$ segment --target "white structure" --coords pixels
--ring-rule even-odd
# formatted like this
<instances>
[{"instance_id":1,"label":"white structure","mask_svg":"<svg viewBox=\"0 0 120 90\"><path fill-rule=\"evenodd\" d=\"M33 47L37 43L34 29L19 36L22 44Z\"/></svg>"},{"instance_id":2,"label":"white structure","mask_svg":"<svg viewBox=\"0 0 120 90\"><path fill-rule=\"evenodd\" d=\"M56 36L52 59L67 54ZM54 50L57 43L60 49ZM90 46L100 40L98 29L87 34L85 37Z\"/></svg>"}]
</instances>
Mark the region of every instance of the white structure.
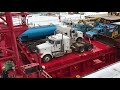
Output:
<instances>
[{"instance_id":1,"label":"white structure","mask_svg":"<svg viewBox=\"0 0 120 90\"><path fill-rule=\"evenodd\" d=\"M102 69L98 71L96 71L96 72L91 74L84 77L82 78L120 78L120 61L118 62L117 62L109 66L105 67Z\"/></svg>"},{"instance_id":2,"label":"white structure","mask_svg":"<svg viewBox=\"0 0 120 90\"><path fill-rule=\"evenodd\" d=\"M58 13L56 16L42 16L38 14L31 14L33 15L28 15L27 20L28 18L28 24L31 24L35 26L44 25L51 24L51 23L56 25L57 24L61 24L61 22L59 22L59 20L58 15L59 17ZM85 19L85 16L94 15L105 14L109 14L106 12L97 12L99 13L93 12L84 12L84 15L76 14L70 15L66 12L60 12L61 20L62 21L67 20L78 21L80 19Z\"/></svg>"}]
</instances>

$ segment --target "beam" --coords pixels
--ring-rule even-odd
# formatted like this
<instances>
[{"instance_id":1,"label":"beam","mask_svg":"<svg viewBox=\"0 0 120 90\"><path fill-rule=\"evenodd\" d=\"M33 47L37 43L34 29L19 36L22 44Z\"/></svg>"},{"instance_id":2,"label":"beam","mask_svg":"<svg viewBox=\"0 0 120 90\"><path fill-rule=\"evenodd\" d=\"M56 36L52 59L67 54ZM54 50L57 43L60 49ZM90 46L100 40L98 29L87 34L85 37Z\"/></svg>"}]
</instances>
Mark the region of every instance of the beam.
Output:
<instances>
[{"instance_id":1,"label":"beam","mask_svg":"<svg viewBox=\"0 0 120 90\"><path fill-rule=\"evenodd\" d=\"M14 51L7 49L3 49L5 48L0 47L0 49L13 53L14 53Z\"/></svg>"},{"instance_id":2,"label":"beam","mask_svg":"<svg viewBox=\"0 0 120 90\"><path fill-rule=\"evenodd\" d=\"M8 30L0 30L0 33L6 33L11 31L7 29Z\"/></svg>"},{"instance_id":3,"label":"beam","mask_svg":"<svg viewBox=\"0 0 120 90\"><path fill-rule=\"evenodd\" d=\"M5 19L4 18L0 16L0 17L3 21L7 23Z\"/></svg>"},{"instance_id":4,"label":"beam","mask_svg":"<svg viewBox=\"0 0 120 90\"><path fill-rule=\"evenodd\" d=\"M15 56L10 56L6 57L0 58L0 62L1 61L9 59L15 58Z\"/></svg>"}]
</instances>

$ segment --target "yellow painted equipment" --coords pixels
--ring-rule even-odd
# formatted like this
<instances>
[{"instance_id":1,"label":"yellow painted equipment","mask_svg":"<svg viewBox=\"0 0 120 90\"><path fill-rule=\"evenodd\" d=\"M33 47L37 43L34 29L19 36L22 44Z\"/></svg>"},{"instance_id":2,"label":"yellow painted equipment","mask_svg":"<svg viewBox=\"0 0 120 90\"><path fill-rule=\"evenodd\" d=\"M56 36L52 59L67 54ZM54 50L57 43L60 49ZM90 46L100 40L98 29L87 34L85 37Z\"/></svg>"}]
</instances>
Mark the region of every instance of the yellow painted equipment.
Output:
<instances>
[{"instance_id":1,"label":"yellow painted equipment","mask_svg":"<svg viewBox=\"0 0 120 90\"><path fill-rule=\"evenodd\" d=\"M99 22L101 18L88 18L86 19L77 21L79 22L77 23L83 23L81 22L85 23L87 22L98 21Z\"/></svg>"}]
</instances>

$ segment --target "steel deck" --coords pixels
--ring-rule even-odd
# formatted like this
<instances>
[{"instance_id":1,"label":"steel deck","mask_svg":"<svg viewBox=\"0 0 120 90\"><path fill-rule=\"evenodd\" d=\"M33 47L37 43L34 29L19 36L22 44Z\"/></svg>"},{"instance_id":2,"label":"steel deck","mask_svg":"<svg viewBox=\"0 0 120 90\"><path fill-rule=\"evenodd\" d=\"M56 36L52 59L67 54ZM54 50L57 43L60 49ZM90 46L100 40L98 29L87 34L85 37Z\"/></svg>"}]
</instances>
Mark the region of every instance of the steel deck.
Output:
<instances>
[{"instance_id":1,"label":"steel deck","mask_svg":"<svg viewBox=\"0 0 120 90\"><path fill-rule=\"evenodd\" d=\"M116 61L117 61L117 55L116 57L117 50L113 47L111 47L100 42L96 41L93 41L90 43L94 44L94 49L91 51L86 52L79 54L81 53L71 53L58 58L54 58L54 59L47 63L42 63L42 65L45 65L46 69L46 71L54 77L59 77L63 78L68 77L74 77L79 74L81 76L85 76L83 75L88 74L96 70L112 63ZM99 64L99 63L95 65L96 62L92 61L97 59L100 59L102 63ZM79 68L75 70L76 67ZM66 75L65 73L66 71Z\"/></svg>"}]
</instances>

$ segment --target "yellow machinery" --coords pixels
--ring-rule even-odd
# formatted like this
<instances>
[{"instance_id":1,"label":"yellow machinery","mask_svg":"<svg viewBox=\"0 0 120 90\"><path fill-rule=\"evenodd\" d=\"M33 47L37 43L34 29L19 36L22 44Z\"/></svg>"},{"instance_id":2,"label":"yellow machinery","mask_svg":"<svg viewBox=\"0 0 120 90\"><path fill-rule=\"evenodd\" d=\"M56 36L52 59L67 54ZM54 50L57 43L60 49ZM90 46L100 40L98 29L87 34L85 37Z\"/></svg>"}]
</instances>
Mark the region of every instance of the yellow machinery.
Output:
<instances>
[{"instance_id":1,"label":"yellow machinery","mask_svg":"<svg viewBox=\"0 0 120 90\"><path fill-rule=\"evenodd\" d=\"M98 23L101 19L102 18L88 18L86 19L77 21L79 22L77 23L83 23L81 22L85 23L87 22L98 21Z\"/></svg>"},{"instance_id":2,"label":"yellow machinery","mask_svg":"<svg viewBox=\"0 0 120 90\"><path fill-rule=\"evenodd\" d=\"M120 12L108 12L108 14L118 16L120 16Z\"/></svg>"}]
</instances>

